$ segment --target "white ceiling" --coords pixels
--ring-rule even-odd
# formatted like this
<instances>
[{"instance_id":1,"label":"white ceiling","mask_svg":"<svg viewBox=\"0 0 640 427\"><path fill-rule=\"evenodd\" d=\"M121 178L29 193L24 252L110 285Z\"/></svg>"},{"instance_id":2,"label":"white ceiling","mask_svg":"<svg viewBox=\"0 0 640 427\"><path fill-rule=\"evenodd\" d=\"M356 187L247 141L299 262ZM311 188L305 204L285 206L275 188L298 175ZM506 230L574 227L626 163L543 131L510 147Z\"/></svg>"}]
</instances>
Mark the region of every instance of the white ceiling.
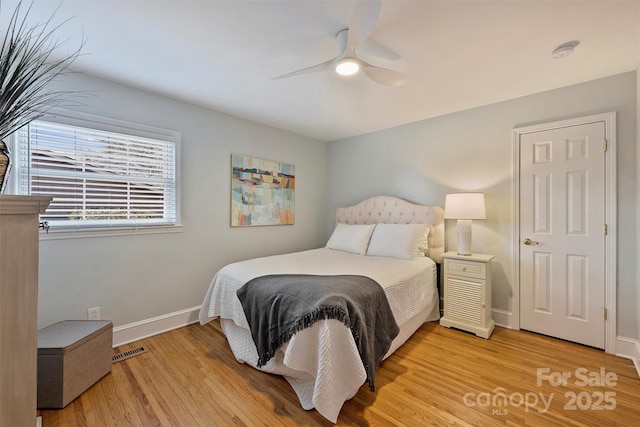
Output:
<instances>
[{"instance_id":1,"label":"white ceiling","mask_svg":"<svg viewBox=\"0 0 640 427\"><path fill-rule=\"evenodd\" d=\"M379 60L374 64L389 67L410 77L409 83L399 87L382 86L361 75L342 79L330 71L275 80L276 76L331 59L338 53L334 36L348 25L355 0L252 0L172 0L63 0L53 22L73 17L55 33L71 47L77 47L83 36L86 43L75 67L85 72L326 141L331 141L637 69L640 61L640 12L638 0L620 1L517 1L456 1L404 0L384 1L373 37L402 56L399 61ZM56 8L57 1L35 0L30 19L41 22ZM561 59L553 59L550 52L557 46L572 39L581 41L574 54ZM3 1L0 18L3 29L16 1Z\"/></svg>"}]
</instances>

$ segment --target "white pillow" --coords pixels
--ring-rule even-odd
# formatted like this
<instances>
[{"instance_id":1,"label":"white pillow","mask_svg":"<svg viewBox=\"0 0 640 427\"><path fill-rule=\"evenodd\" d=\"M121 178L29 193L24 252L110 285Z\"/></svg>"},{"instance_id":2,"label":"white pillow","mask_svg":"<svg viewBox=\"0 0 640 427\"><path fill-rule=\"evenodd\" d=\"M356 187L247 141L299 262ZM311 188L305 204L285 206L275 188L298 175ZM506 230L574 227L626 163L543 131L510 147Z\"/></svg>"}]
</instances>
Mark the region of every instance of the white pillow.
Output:
<instances>
[{"instance_id":1,"label":"white pillow","mask_svg":"<svg viewBox=\"0 0 640 427\"><path fill-rule=\"evenodd\" d=\"M425 225L423 234L422 235L419 241L418 253L417 256L427 256L428 244L428 239L430 231L430 227L426 225Z\"/></svg>"},{"instance_id":2,"label":"white pillow","mask_svg":"<svg viewBox=\"0 0 640 427\"><path fill-rule=\"evenodd\" d=\"M353 225L341 223L338 223L335 228L326 246L327 248L344 251L361 255L366 254L367 249L375 224L365 225Z\"/></svg>"},{"instance_id":3,"label":"white pillow","mask_svg":"<svg viewBox=\"0 0 640 427\"><path fill-rule=\"evenodd\" d=\"M424 252L420 248L421 240L424 245L424 238L426 234L425 229L429 228L424 224L377 224L371 238L366 255L377 256L391 257L411 260L419 256L424 256Z\"/></svg>"}]
</instances>

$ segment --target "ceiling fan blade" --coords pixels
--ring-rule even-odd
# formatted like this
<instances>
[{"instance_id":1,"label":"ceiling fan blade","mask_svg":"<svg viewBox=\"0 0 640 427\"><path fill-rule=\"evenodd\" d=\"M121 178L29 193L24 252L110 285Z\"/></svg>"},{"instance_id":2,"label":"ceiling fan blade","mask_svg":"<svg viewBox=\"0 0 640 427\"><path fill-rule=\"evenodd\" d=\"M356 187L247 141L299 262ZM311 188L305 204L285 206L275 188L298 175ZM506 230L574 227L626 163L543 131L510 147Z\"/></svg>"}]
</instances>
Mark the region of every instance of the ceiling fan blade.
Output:
<instances>
[{"instance_id":1,"label":"ceiling fan blade","mask_svg":"<svg viewBox=\"0 0 640 427\"><path fill-rule=\"evenodd\" d=\"M376 82L384 85L393 86L400 86L408 81L408 77L389 69L381 67L377 67L363 62L361 60L363 72L371 79Z\"/></svg>"},{"instance_id":2,"label":"ceiling fan blade","mask_svg":"<svg viewBox=\"0 0 640 427\"><path fill-rule=\"evenodd\" d=\"M397 60L401 59L401 56L392 50L388 48L382 44L371 38L370 38L356 48L356 54L360 55L360 54L378 57L383 59L392 60Z\"/></svg>"},{"instance_id":3,"label":"ceiling fan blade","mask_svg":"<svg viewBox=\"0 0 640 427\"><path fill-rule=\"evenodd\" d=\"M284 74L272 79L281 79L309 73L324 71L333 69L336 61L336 58L331 59L331 60L315 65Z\"/></svg>"},{"instance_id":4,"label":"ceiling fan blade","mask_svg":"<svg viewBox=\"0 0 640 427\"><path fill-rule=\"evenodd\" d=\"M349 27L348 40L348 45L355 46L363 42L370 37L374 30L376 24L378 20L381 8L381 0L358 0L354 8Z\"/></svg>"}]
</instances>

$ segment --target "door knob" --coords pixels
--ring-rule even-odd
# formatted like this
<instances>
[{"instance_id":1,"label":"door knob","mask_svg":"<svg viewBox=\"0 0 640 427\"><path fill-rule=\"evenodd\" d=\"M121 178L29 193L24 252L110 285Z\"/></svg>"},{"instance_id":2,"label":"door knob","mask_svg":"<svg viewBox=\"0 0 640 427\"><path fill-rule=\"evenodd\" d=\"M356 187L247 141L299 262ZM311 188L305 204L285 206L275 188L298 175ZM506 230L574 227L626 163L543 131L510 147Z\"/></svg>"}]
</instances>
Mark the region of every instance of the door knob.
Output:
<instances>
[{"instance_id":1,"label":"door knob","mask_svg":"<svg viewBox=\"0 0 640 427\"><path fill-rule=\"evenodd\" d=\"M531 245L539 245L539 243L538 241L534 241L528 238L525 238L523 241L524 244L528 246Z\"/></svg>"}]
</instances>

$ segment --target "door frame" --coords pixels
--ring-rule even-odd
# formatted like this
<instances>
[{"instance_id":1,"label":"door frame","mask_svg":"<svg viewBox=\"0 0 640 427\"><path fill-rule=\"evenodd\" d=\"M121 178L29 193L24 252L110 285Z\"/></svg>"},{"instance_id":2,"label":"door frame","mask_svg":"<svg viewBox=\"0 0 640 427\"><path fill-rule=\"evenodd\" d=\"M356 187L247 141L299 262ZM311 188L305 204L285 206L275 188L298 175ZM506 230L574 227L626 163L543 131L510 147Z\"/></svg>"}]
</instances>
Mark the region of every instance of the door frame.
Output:
<instances>
[{"instance_id":1,"label":"door frame","mask_svg":"<svg viewBox=\"0 0 640 427\"><path fill-rule=\"evenodd\" d=\"M617 240L617 199L616 112L605 113L534 125L514 128L512 133L513 149L513 215L514 225L512 238L513 264L512 268L513 276L511 322L512 329L520 329L520 193L520 138L524 134L604 121L605 125L605 135L607 142L607 150L605 154L605 222L607 226L607 234L605 240L605 307L607 311L607 317L605 321L605 352L614 354L617 332Z\"/></svg>"}]
</instances>

